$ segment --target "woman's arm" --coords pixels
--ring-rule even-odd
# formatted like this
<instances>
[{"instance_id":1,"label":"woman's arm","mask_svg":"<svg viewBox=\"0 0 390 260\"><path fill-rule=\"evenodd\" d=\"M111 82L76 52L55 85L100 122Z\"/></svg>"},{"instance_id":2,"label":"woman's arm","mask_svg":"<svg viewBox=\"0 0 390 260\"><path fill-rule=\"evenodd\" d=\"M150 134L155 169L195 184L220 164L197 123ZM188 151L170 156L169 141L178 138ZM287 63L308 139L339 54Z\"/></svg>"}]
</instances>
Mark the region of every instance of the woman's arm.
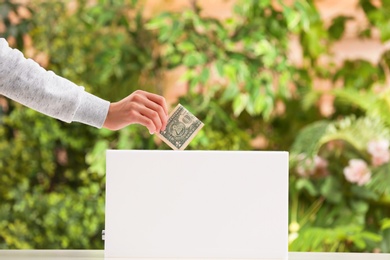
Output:
<instances>
[{"instance_id":1,"label":"woman's arm","mask_svg":"<svg viewBox=\"0 0 390 260\"><path fill-rule=\"evenodd\" d=\"M0 38L0 94L42 113L66 122L76 121L100 128L104 123L109 107L110 103L104 100L85 92L83 87L78 86L68 80L42 68L39 64L30 59L26 59L20 51L10 48L5 40Z\"/></svg>"},{"instance_id":2,"label":"woman's arm","mask_svg":"<svg viewBox=\"0 0 390 260\"><path fill-rule=\"evenodd\" d=\"M164 97L143 91L137 91L120 101L111 104L107 101L93 95L85 91L83 87L78 86L68 80L57 75L50 71L47 71L34 61L30 59L26 59L20 51L10 48L5 40L0 37L0 94L42 113L69 123L73 121L79 122L99 128L103 126L112 130L116 130L124 127L130 124L138 123L147 127L150 133L154 133L165 129L167 121L167 107Z\"/></svg>"}]
</instances>

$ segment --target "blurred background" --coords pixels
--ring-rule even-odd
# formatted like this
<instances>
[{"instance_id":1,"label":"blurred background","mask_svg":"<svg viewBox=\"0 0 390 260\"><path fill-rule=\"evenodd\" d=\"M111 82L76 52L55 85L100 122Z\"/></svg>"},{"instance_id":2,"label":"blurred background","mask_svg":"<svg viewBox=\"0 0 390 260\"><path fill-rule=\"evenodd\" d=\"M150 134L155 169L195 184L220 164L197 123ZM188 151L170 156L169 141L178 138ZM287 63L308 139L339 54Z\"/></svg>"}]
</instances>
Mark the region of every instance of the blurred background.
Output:
<instances>
[{"instance_id":1,"label":"blurred background","mask_svg":"<svg viewBox=\"0 0 390 260\"><path fill-rule=\"evenodd\" d=\"M282 150L290 152L289 251L390 252L390 97L389 93L390 81L390 0L318 0L314 1L240 0L85 0L53 1L31 0L18 1L0 0L0 36L44 67L84 87L95 95L111 101L117 101L139 88L165 96L171 107L180 102L206 124L187 149L206 150ZM19 249L102 249L101 231L104 227L105 149L171 149L142 127L134 125L117 132L93 128L77 123L67 124L40 114L0 96L0 248ZM261 170L262 165L251 165L256 169Z\"/></svg>"}]
</instances>

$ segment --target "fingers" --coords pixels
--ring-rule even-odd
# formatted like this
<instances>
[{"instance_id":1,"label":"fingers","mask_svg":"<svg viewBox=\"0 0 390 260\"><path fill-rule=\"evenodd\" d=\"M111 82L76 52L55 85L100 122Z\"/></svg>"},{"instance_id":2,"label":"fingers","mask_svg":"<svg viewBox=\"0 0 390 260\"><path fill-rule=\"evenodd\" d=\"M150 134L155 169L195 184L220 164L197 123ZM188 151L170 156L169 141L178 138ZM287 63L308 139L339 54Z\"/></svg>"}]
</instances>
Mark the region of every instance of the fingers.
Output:
<instances>
[{"instance_id":1,"label":"fingers","mask_svg":"<svg viewBox=\"0 0 390 260\"><path fill-rule=\"evenodd\" d=\"M145 106L140 105L139 107L139 111L140 115L149 119L153 124L152 131L149 132L153 133L161 131L163 124L163 122L159 115L156 111ZM149 130L151 130L150 128Z\"/></svg>"},{"instance_id":2,"label":"fingers","mask_svg":"<svg viewBox=\"0 0 390 260\"><path fill-rule=\"evenodd\" d=\"M168 115L168 110L167 105L165 99L161 96L152 93L146 92L145 93L147 98L155 103L161 107L162 107L165 114Z\"/></svg>"},{"instance_id":3,"label":"fingers","mask_svg":"<svg viewBox=\"0 0 390 260\"><path fill-rule=\"evenodd\" d=\"M112 130L117 130L134 123L141 124L148 128L149 132L152 134L165 129L168 119L167 107L165 99L161 96L140 90L138 90L118 102L112 103L110 105L106 119L103 125L105 127Z\"/></svg>"},{"instance_id":4,"label":"fingers","mask_svg":"<svg viewBox=\"0 0 390 260\"><path fill-rule=\"evenodd\" d=\"M156 128L154 123L151 119L146 116L141 115L143 114L138 114L138 115L134 117L134 119L133 123L141 124L147 128L148 128L150 134L153 134L156 130Z\"/></svg>"},{"instance_id":5,"label":"fingers","mask_svg":"<svg viewBox=\"0 0 390 260\"><path fill-rule=\"evenodd\" d=\"M167 107L165 99L161 96L147 92L138 90L139 91L134 92L132 100L135 104L139 105L137 109L141 115L146 117L152 121L154 125L154 130L151 131L151 133L159 132L165 129L168 120Z\"/></svg>"},{"instance_id":6,"label":"fingers","mask_svg":"<svg viewBox=\"0 0 390 260\"><path fill-rule=\"evenodd\" d=\"M165 129L168 119L167 115L164 110L161 106L149 100L145 103L145 107L149 109L150 111L146 111L146 113L149 112L149 116L150 114L153 118L157 117L155 113L157 113L157 114L159 121L161 124L158 128L158 132ZM155 112L154 114L151 112ZM154 121L156 120L152 120Z\"/></svg>"}]
</instances>

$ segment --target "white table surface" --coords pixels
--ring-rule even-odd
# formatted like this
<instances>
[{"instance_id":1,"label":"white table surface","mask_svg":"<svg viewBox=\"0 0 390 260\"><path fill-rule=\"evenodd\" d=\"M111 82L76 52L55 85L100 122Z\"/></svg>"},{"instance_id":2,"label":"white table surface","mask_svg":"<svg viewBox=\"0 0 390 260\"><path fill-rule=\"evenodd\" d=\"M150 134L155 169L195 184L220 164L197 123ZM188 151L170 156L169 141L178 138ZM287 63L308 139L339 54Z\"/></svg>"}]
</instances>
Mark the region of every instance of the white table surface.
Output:
<instances>
[{"instance_id":1,"label":"white table surface","mask_svg":"<svg viewBox=\"0 0 390 260\"><path fill-rule=\"evenodd\" d=\"M104 250L0 250L0 259L3 260L51 260L104 260L123 260L126 258L104 258ZM289 260L390 260L390 254L355 253L311 253L293 252L289 252ZM141 260L147 260L145 257Z\"/></svg>"}]
</instances>

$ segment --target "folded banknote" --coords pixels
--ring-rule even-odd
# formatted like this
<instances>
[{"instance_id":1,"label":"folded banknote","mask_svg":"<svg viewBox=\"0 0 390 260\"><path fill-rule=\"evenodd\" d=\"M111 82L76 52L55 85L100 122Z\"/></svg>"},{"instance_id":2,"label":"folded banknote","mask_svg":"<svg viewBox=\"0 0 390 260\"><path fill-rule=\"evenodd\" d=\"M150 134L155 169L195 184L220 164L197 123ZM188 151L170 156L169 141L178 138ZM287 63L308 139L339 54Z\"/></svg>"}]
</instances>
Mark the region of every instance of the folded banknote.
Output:
<instances>
[{"instance_id":1,"label":"folded banknote","mask_svg":"<svg viewBox=\"0 0 390 260\"><path fill-rule=\"evenodd\" d=\"M170 114L167 125L165 130L157 134L165 143L175 150L184 150L191 141L199 131L204 125L201 121L197 118L180 104L178 104L174 110Z\"/></svg>"}]
</instances>

